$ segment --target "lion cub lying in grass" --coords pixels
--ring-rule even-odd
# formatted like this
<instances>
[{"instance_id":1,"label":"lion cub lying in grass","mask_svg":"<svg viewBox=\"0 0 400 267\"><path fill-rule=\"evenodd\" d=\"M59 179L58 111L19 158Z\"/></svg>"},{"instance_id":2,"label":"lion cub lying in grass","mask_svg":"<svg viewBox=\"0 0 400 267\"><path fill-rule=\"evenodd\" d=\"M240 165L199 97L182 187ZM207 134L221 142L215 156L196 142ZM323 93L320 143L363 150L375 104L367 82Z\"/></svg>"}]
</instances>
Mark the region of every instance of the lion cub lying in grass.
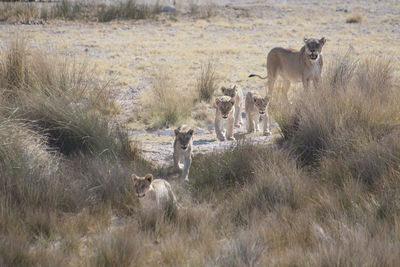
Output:
<instances>
[{"instance_id":1,"label":"lion cub lying in grass","mask_svg":"<svg viewBox=\"0 0 400 267\"><path fill-rule=\"evenodd\" d=\"M181 162L183 159L183 168L182 172L181 179L188 181L189 170L192 162L192 154L193 138L194 130L186 125L182 125L175 130L174 150L173 154L174 162L174 166L175 170L182 170Z\"/></svg>"},{"instance_id":2,"label":"lion cub lying in grass","mask_svg":"<svg viewBox=\"0 0 400 267\"><path fill-rule=\"evenodd\" d=\"M170 184L166 180L162 179L153 179L153 174L148 174L143 177L139 177L132 173L132 177L136 195L139 199L143 209L145 210L153 208L161 209L165 203L171 201L175 207L180 208L180 207L173 192Z\"/></svg>"},{"instance_id":3,"label":"lion cub lying in grass","mask_svg":"<svg viewBox=\"0 0 400 267\"><path fill-rule=\"evenodd\" d=\"M237 85L233 85L233 86L227 88L222 86L221 90L224 95L235 99L235 103L234 122L234 127L239 127L239 129L242 124L242 118L241 114L243 99L243 93L242 89L238 86Z\"/></svg>"},{"instance_id":4,"label":"lion cub lying in grass","mask_svg":"<svg viewBox=\"0 0 400 267\"><path fill-rule=\"evenodd\" d=\"M271 133L269 127L269 117L268 113L269 97L267 96L263 98L259 95L259 93L255 91L247 92L245 104L245 109L247 125L247 129L248 133L253 133L251 132L259 131L259 122L262 121L263 123L263 135L270 135Z\"/></svg>"},{"instance_id":5,"label":"lion cub lying in grass","mask_svg":"<svg viewBox=\"0 0 400 267\"><path fill-rule=\"evenodd\" d=\"M221 141L225 141L225 137L228 140L236 140L233 136L234 117L235 109L235 99L228 96L220 96L222 97L217 97L215 101L216 106L215 128L217 139ZM226 131L224 136L223 129L224 125L226 127Z\"/></svg>"}]
</instances>

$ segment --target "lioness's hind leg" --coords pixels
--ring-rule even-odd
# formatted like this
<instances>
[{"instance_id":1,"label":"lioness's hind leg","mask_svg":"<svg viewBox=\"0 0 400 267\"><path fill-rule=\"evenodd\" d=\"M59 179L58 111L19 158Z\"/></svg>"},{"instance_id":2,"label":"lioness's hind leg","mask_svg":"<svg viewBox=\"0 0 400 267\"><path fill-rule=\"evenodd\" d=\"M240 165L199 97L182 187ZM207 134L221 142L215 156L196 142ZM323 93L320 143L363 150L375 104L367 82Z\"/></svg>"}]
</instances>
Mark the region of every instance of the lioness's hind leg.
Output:
<instances>
[{"instance_id":1,"label":"lioness's hind leg","mask_svg":"<svg viewBox=\"0 0 400 267\"><path fill-rule=\"evenodd\" d=\"M289 80L284 80L283 83L283 87L282 91L283 95L282 98L283 96L284 101L286 101L286 103L289 103L288 95L288 91L290 87L291 84Z\"/></svg>"}]
</instances>

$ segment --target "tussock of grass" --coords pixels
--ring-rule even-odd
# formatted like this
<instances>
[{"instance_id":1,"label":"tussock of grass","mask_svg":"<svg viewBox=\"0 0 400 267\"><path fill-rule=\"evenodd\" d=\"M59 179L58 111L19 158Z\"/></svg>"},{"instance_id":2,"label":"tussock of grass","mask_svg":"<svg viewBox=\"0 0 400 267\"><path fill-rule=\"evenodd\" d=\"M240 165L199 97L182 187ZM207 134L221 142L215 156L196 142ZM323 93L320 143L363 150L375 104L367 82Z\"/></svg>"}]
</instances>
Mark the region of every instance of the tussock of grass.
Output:
<instances>
[{"instance_id":1,"label":"tussock of grass","mask_svg":"<svg viewBox=\"0 0 400 267\"><path fill-rule=\"evenodd\" d=\"M142 96L142 101L144 104L144 109L142 113L143 120L147 123L151 125L152 128L171 127L181 122L190 116L193 100L190 94L185 94L182 89L177 87L174 80L163 70L158 72L154 72L152 79L152 86L149 90L144 92Z\"/></svg>"},{"instance_id":2,"label":"tussock of grass","mask_svg":"<svg viewBox=\"0 0 400 267\"><path fill-rule=\"evenodd\" d=\"M209 61L207 64L203 64L201 68L201 72L200 76L197 81L197 86L196 88L198 93L198 97L200 101L202 101L211 102L213 98L215 92L218 88L215 63L213 61Z\"/></svg>"},{"instance_id":3,"label":"tussock of grass","mask_svg":"<svg viewBox=\"0 0 400 267\"><path fill-rule=\"evenodd\" d=\"M352 13L354 14L350 14L346 19L346 23L361 23L363 19L363 18L362 14L358 13Z\"/></svg>"},{"instance_id":4,"label":"tussock of grass","mask_svg":"<svg viewBox=\"0 0 400 267\"><path fill-rule=\"evenodd\" d=\"M117 19L131 19L135 20L144 19L149 19L154 18L157 14L161 13L161 7L157 4L154 6L150 6L143 4L139 4L135 2L137 1L131 0L126 1L122 1L116 4L100 4L97 8L97 12L96 16L100 22L106 22Z\"/></svg>"},{"instance_id":5,"label":"tussock of grass","mask_svg":"<svg viewBox=\"0 0 400 267\"><path fill-rule=\"evenodd\" d=\"M1 63L0 85L5 89L2 98L8 102L7 107L16 118L32 121L35 126L49 136L49 143L58 148L62 153L67 154L81 152L114 156L121 153L134 158L138 151L131 150L127 137L117 125L110 128L111 113L114 108L114 104L106 83L102 84L95 80L95 72L84 65L73 64L55 59L38 51L27 53L27 47L21 39L15 39L4 54Z\"/></svg>"}]
</instances>

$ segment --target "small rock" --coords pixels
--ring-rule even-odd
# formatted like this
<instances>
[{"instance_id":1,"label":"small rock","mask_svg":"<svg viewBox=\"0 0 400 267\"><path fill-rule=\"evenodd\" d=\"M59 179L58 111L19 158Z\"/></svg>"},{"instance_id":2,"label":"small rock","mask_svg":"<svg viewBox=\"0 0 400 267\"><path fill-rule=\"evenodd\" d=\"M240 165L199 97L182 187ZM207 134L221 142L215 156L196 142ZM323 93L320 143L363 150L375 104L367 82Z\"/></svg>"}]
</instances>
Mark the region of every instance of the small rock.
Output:
<instances>
[{"instance_id":1,"label":"small rock","mask_svg":"<svg viewBox=\"0 0 400 267\"><path fill-rule=\"evenodd\" d=\"M87 48L86 47L84 51L87 52L90 50Z\"/></svg>"},{"instance_id":2,"label":"small rock","mask_svg":"<svg viewBox=\"0 0 400 267\"><path fill-rule=\"evenodd\" d=\"M195 129L195 134L205 134L206 132L206 130L202 128L198 127Z\"/></svg>"},{"instance_id":3,"label":"small rock","mask_svg":"<svg viewBox=\"0 0 400 267\"><path fill-rule=\"evenodd\" d=\"M162 12L168 13L175 12L176 9L174 7L170 6L165 6L162 8Z\"/></svg>"},{"instance_id":4,"label":"small rock","mask_svg":"<svg viewBox=\"0 0 400 267\"><path fill-rule=\"evenodd\" d=\"M175 132L174 134L174 129L166 129L164 130L160 130L156 133L159 135L164 136L174 136Z\"/></svg>"},{"instance_id":5,"label":"small rock","mask_svg":"<svg viewBox=\"0 0 400 267\"><path fill-rule=\"evenodd\" d=\"M116 72L114 70L109 70L109 75L112 75Z\"/></svg>"}]
</instances>

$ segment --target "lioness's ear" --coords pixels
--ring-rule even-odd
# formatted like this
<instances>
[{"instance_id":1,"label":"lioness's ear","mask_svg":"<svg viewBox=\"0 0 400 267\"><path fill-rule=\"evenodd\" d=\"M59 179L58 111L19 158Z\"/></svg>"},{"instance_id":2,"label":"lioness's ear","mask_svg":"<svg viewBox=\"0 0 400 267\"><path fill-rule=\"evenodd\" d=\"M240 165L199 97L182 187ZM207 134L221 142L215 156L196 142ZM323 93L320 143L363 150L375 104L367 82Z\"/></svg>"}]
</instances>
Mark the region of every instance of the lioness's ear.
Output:
<instances>
[{"instance_id":1,"label":"lioness's ear","mask_svg":"<svg viewBox=\"0 0 400 267\"><path fill-rule=\"evenodd\" d=\"M233 90L236 90L236 85L235 83L232 87Z\"/></svg>"},{"instance_id":2,"label":"lioness's ear","mask_svg":"<svg viewBox=\"0 0 400 267\"><path fill-rule=\"evenodd\" d=\"M220 98L216 98L215 101L216 105L218 105L221 101L221 99Z\"/></svg>"},{"instance_id":3,"label":"lioness's ear","mask_svg":"<svg viewBox=\"0 0 400 267\"><path fill-rule=\"evenodd\" d=\"M323 46L325 44L326 40L325 36L324 38L323 36L319 41L322 45Z\"/></svg>"},{"instance_id":4,"label":"lioness's ear","mask_svg":"<svg viewBox=\"0 0 400 267\"><path fill-rule=\"evenodd\" d=\"M194 131L195 130L191 129L187 132L192 136L193 136Z\"/></svg>"},{"instance_id":5,"label":"lioness's ear","mask_svg":"<svg viewBox=\"0 0 400 267\"><path fill-rule=\"evenodd\" d=\"M253 96L253 102L256 102L257 101L257 97L255 96Z\"/></svg>"},{"instance_id":6,"label":"lioness's ear","mask_svg":"<svg viewBox=\"0 0 400 267\"><path fill-rule=\"evenodd\" d=\"M304 43L306 43L308 39L305 35L303 39Z\"/></svg>"},{"instance_id":7,"label":"lioness's ear","mask_svg":"<svg viewBox=\"0 0 400 267\"><path fill-rule=\"evenodd\" d=\"M152 183L153 179L153 175L151 174L146 174L145 179L150 183Z\"/></svg>"},{"instance_id":8,"label":"lioness's ear","mask_svg":"<svg viewBox=\"0 0 400 267\"><path fill-rule=\"evenodd\" d=\"M178 128L174 130L175 135L177 136L179 133L179 128Z\"/></svg>"},{"instance_id":9,"label":"lioness's ear","mask_svg":"<svg viewBox=\"0 0 400 267\"><path fill-rule=\"evenodd\" d=\"M264 97L265 100L268 104L270 100L270 99L268 95Z\"/></svg>"}]
</instances>

